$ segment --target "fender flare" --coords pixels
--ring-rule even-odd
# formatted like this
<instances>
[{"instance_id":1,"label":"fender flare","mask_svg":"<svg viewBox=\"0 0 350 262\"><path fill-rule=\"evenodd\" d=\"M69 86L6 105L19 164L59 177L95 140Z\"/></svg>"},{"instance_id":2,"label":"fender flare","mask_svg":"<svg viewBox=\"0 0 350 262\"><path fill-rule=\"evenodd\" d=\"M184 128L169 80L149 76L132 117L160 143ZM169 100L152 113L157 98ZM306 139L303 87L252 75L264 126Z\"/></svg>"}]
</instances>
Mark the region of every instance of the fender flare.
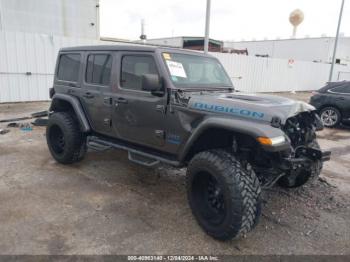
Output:
<instances>
[{"instance_id":1,"label":"fender flare","mask_svg":"<svg viewBox=\"0 0 350 262\"><path fill-rule=\"evenodd\" d=\"M69 95L63 94L56 94L52 97L52 101L48 112L55 111L54 108L55 101L63 100L64 101L68 102L72 107L75 113L80 124L81 131L84 132L89 132L91 129L88 119L87 119L84 111L78 99L78 98Z\"/></svg>"},{"instance_id":2,"label":"fender flare","mask_svg":"<svg viewBox=\"0 0 350 262\"><path fill-rule=\"evenodd\" d=\"M260 123L256 121L249 121L241 119L235 119L223 117L218 118L217 116L207 118L203 121L196 127L194 131L189 137L184 145L180 151L179 158L180 162L184 162L191 148L200 136L206 131L213 128L218 129L224 129L230 131L247 135L255 139L258 137L272 137L285 136L285 134L282 130L273 127L264 123ZM287 141L281 145L275 146L262 146L267 151L275 152L288 149L290 145L289 141Z\"/></svg>"}]
</instances>

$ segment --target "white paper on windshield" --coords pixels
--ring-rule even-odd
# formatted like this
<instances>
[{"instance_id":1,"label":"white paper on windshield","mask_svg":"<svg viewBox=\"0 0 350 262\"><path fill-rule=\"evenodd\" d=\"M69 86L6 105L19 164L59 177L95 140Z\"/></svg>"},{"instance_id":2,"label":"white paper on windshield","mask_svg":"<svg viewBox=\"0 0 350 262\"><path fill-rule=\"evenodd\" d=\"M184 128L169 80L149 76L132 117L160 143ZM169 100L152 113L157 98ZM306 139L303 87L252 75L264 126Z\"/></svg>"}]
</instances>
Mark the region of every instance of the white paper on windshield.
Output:
<instances>
[{"instance_id":1,"label":"white paper on windshield","mask_svg":"<svg viewBox=\"0 0 350 262\"><path fill-rule=\"evenodd\" d=\"M174 76L185 78L187 78L187 76L182 64L182 63L177 62L168 60L166 60L167 65L169 69L171 75Z\"/></svg>"}]
</instances>

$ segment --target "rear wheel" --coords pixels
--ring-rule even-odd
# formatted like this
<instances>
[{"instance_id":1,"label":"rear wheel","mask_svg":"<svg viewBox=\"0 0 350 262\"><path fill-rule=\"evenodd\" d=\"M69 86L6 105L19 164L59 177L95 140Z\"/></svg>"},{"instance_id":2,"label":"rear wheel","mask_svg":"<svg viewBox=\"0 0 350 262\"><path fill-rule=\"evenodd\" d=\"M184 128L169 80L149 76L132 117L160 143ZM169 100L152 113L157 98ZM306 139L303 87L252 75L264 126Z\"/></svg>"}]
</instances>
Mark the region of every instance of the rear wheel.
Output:
<instances>
[{"instance_id":1,"label":"rear wheel","mask_svg":"<svg viewBox=\"0 0 350 262\"><path fill-rule=\"evenodd\" d=\"M338 125L340 123L341 119L341 115L338 109L333 107L326 107L320 110L320 117L325 127L334 127Z\"/></svg>"},{"instance_id":2,"label":"rear wheel","mask_svg":"<svg viewBox=\"0 0 350 262\"><path fill-rule=\"evenodd\" d=\"M191 161L187 170L187 191L189 203L194 216L201 227L211 236L220 240L226 240L237 237L250 231L257 223L261 212L260 187L260 183L253 170L245 170L234 156L223 150L212 150L198 153Z\"/></svg>"},{"instance_id":3,"label":"rear wheel","mask_svg":"<svg viewBox=\"0 0 350 262\"><path fill-rule=\"evenodd\" d=\"M84 134L80 131L79 126L76 119L72 115L67 112L57 112L50 115L46 131L46 136L47 142L50 152L54 159L60 163L65 164L69 164L80 161L84 158L86 151L86 139Z\"/></svg>"}]
</instances>

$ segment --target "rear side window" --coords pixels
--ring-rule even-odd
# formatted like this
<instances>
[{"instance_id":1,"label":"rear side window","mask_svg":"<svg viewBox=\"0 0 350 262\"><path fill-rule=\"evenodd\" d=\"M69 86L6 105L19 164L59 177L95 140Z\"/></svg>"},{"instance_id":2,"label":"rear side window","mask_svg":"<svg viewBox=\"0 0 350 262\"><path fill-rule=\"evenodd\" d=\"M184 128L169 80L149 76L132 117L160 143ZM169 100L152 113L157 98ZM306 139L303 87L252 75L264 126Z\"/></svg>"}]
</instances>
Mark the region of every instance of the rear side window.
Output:
<instances>
[{"instance_id":1,"label":"rear side window","mask_svg":"<svg viewBox=\"0 0 350 262\"><path fill-rule=\"evenodd\" d=\"M137 56L127 55L122 58L121 71L121 87L128 89L137 90L141 90L141 80L143 74L158 74L157 68L153 56Z\"/></svg>"},{"instance_id":2,"label":"rear side window","mask_svg":"<svg viewBox=\"0 0 350 262\"><path fill-rule=\"evenodd\" d=\"M333 93L335 93L350 94L350 85L341 85L343 86L339 86L329 90Z\"/></svg>"},{"instance_id":3,"label":"rear side window","mask_svg":"<svg viewBox=\"0 0 350 262\"><path fill-rule=\"evenodd\" d=\"M110 84L110 80L112 63L112 59L111 55L105 54L92 54L88 56L86 74L86 82L88 83L100 85L108 85Z\"/></svg>"},{"instance_id":4,"label":"rear side window","mask_svg":"<svg viewBox=\"0 0 350 262\"><path fill-rule=\"evenodd\" d=\"M79 54L63 54L60 56L58 68L57 77L60 80L72 82L77 82L78 80L79 75L80 63L81 55Z\"/></svg>"}]
</instances>

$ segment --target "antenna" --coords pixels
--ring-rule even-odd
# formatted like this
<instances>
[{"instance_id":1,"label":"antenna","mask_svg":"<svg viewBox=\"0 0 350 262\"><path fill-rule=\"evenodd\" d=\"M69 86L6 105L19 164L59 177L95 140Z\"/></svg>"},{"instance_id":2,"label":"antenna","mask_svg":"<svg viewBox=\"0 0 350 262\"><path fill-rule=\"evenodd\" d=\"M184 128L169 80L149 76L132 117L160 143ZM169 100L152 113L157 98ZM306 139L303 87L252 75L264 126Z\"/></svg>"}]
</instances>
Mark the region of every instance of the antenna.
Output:
<instances>
[{"instance_id":1,"label":"antenna","mask_svg":"<svg viewBox=\"0 0 350 262\"><path fill-rule=\"evenodd\" d=\"M141 19L141 33L140 38L144 44L146 41L147 37L145 33L145 20L143 19Z\"/></svg>"}]
</instances>

